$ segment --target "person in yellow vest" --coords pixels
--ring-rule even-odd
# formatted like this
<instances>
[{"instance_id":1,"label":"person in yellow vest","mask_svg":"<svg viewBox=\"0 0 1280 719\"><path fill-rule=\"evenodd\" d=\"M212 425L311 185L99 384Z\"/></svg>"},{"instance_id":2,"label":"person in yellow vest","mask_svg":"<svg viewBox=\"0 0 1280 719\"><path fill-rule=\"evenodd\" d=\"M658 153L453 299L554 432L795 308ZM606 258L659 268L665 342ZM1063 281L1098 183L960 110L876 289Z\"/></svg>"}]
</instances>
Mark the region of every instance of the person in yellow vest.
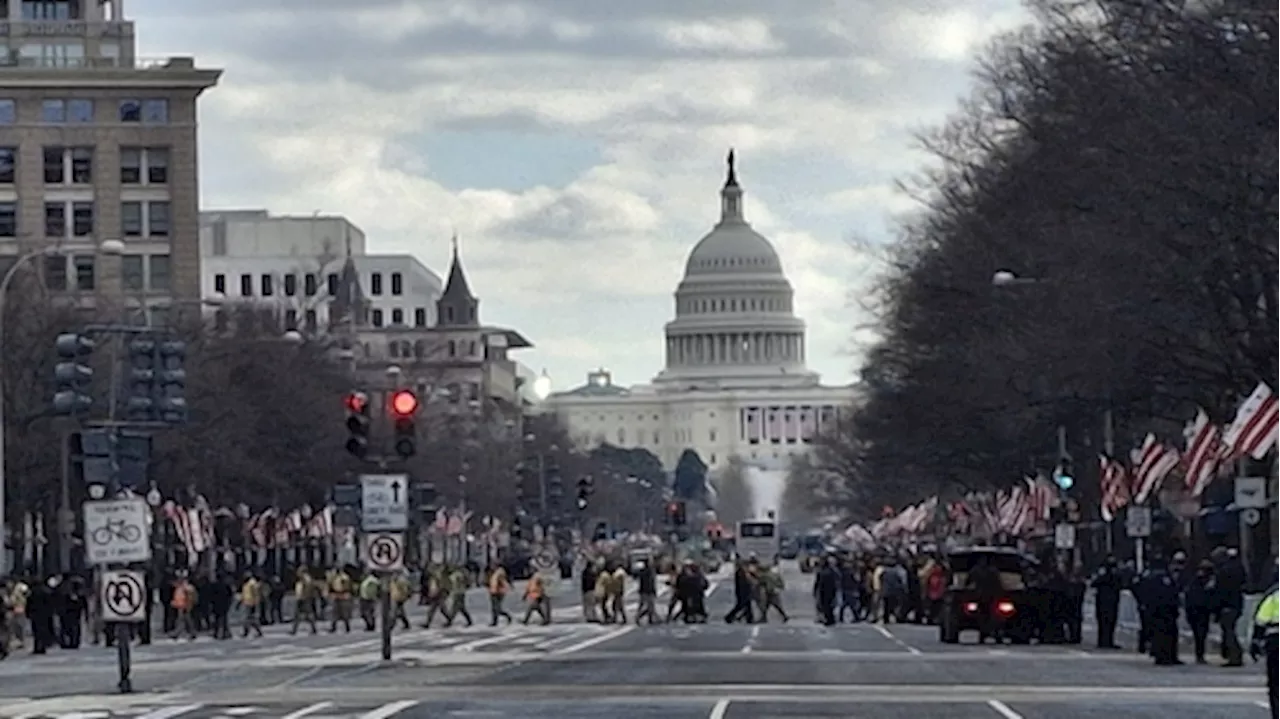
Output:
<instances>
[{"instance_id":1,"label":"person in yellow vest","mask_svg":"<svg viewBox=\"0 0 1280 719\"><path fill-rule=\"evenodd\" d=\"M329 633L336 633L339 623L343 624L345 632L350 633L350 622L352 611L352 578L343 568L336 568L331 574L328 583L328 593L332 606L332 618Z\"/></svg>"},{"instance_id":2,"label":"person in yellow vest","mask_svg":"<svg viewBox=\"0 0 1280 719\"><path fill-rule=\"evenodd\" d=\"M261 613L261 605L263 601L263 587L260 581L251 572L246 574L245 578L240 588L238 600L243 610L242 631L242 637L248 637L251 630L256 633L256 637L262 637L263 633L260 625Z\"/></svg>"},{"instance_id":3,"label":"person in yellow vest","mask_svg":"<svg viewBox=\"0 0 1280 719\"><path fill-rule=\"evenodd\" d=\"M1278 716L1278 694L1280 694L1280 602L1277 597L1277 589L1274 585L1259 603L1254 615L1254 624L1250 646L1250 656L1255 662L1265 654L1266 663L1268 694L1271 716Z\"/></svg>"},{"instance_id":4,"label":"person in yellow vest","mask_svg":"<svg viewBox=\"0 0 1280 719\"><path fill-rule=\"evenodd\" d=\"M195 587L189 580L185 572L179 574L174 583L172 598L170 604L175 613L175 625L173 638L177 639L180 635L186 634L190 640L196 639L196 626L193 612L198 598Z\"/></svg>"},{"instance_id":5,"label":"person in yellow vest","mask_svg":"<svg viewBox=\"0 0 1280 719\"><path fill-rule=\"evenodd\" d=\"M601 623L613 623L613 617L610 611L609 593L612 582L612 570L606 563L601 568L597 576L593 597Z\"/></svg>"},{"instance_id":6,"label":"person in yellow vest","mask_svg":"<svg viewBox=\"0 0 1280 719\"><path fill-rule=\"evenodd\" d=\"M421 627L429 630L437 614L448 617L448 609L446 605L447 595L444 578L445 569L436 565L428 568L424 574L423 585L420 598L421 603L427 608L426 617Z\"/></svg>"},{"instance_id":7,"label":"person in yellow vest","mask_svg":"<svg viewBox=\"0 0 1280 719\"><path fill-rule=\"evenodd\" d=\"M488 581L488 592L491 610L491 621L490 626L497 626L500 617L505 618L508 625L513 621L511 614L505 610L503 604L506 596L510 591L510 583L505 568L501 565L497 565L491 571Z\"/></svg>"},{"instance_id":8,"label":"person in yellow vest","mask_svg":"<svg viewBox=\"0 0 1280 719\"><path fill-rule=\"evenodd\" d=\"M296 572L296 580L294 588L295 606L291 634L296 634L302 621L306 621L309 625L313 635L317 633L316 621L318 617L320 588L306 567L299 567Z\"/></svg>"},{"instance_id":9,"label":"person in yellow vest","mask_svg":"<svg viewBox=\"0 0 1280 719\"><path fill-rule=\"evenodd\" d=\"M411 598L412 592L411 585L405 573L400 572L391 579L390 586L390 596L392 604L392 615L390 620L394 626L397 621L406 629L410 629L410 623L407 617L406 608L407 601Z\"/></svg>"},{"instance_id":10,"label":"person in yellow vest","mask_svg":"<svg viewBox=\"0 0 1280 719\"><path fill-rule=\"evenodd\" d=\"M522 623L528 625L534 613L538 613L541 618L541 624L546 625L551 623L549 600L547 596L543 579L540 574L536 573L527 581L524 596L527 606L526 612Z\"/></svg>"},{"instance_id":11,"label":"person in yellow vest","mask_svg":"<svg viewBox=\"0 0 1280 719\"><path fill-rule=\"evenodd\" d=\"M366 631L373 632L377 627L377 612L381 589L380 579L371 572L367 572L359 585L359 613L365 624Z\"/></svg>"}]
</instances>

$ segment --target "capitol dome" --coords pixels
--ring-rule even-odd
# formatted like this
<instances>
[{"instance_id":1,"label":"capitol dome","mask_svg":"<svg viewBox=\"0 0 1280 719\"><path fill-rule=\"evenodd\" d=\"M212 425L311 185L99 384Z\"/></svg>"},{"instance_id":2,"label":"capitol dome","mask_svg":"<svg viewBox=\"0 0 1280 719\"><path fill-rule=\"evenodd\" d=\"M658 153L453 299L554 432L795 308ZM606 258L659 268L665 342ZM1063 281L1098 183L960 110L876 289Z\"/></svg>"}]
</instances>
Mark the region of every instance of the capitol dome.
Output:
<instances>
[{"instance_id":1,"label":"capitol dome","mask_svg":"<svg viewBox=\"0 0 1280 719\"><path fill-rule=\"evenodd\" d=\"M747 222L743 208L743 191L738 181L734 152L729 151L726 182L721 190L721 217L714 227L695 245L689 255L682 280L675 293L675 318L665 326L667 366L654 382L674 389L776 386L816 383L816 376L805 369L805 324L793 314L793 291L774 245Z\"/></svg>"}]
</instances>

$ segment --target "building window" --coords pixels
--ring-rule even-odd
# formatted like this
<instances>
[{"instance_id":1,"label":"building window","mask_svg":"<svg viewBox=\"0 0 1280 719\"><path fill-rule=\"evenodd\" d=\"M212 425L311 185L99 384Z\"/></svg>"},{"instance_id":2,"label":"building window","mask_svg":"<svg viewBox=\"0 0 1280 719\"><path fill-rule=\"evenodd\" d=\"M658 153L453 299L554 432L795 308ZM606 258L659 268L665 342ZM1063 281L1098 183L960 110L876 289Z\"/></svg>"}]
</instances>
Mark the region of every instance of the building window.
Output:
<instances>
[{"instance_id":1,"label":"building window","mask_svg":"<svg viewBox=\"0 0 1280 719\"><path fill-rule=\"evenodd\" d=\"M142 292L145 288L144 277L143 256L135 254L123 255L121 261L122 284L125 290Z\"/></svg>"},{"instance_id":2,"label":"building window","mask_svg":"<svg viewBox=\"0 0 1280 719\"><path fill-rule=\"evenodd\" d=\"M122 235L126 237L141 237L143 233L143 214L142 203L138 202L122 202L121 207Z\"/></svg>"},{"instance_id":3,"label":"building window","mask_svg":"<svg viewBox=\"0 0 1280 719\"><path fill-rule=\"evenodd\" d=\"M53 124L88 124L94 122L94 105L91 99L78 98L74 99L46 99L42 101L41 118L44 123ZM74 64L67 55L72 54L64 51L69 49L67 46L41 46L44 53L41 64L47 66L64 66Z\"/></svg>"},{"instance_id":4,"label":"building window","mask_svg":"<svg viewBox=\"0 0 1280 719\"><path fill-rule=\"evenodd\" d=\"M316 310L312 309L305 310L304 317L305 329L309 332L315 332L318 327L318 316Z\"/></svg>"},{"instance_id":5,"label":"building window","mask_svg":"<svg viewBox=\"0 0 1280 719\"><path fill-rule=\"evenodd\" d=\"M16 101L12 99L0 99L0 124L9 125L16 123Z\"/></svg>"},{"instance_id":6,"label":"building window","mask_svg":"<svg viewBox=\"0 0 1280 719\"><path fill-rule=\"evenodd\" d=\"M265 297L269 297L274 295L273 275L265 273L262 274L260 279L261 289L261 296Z\"/></svg>"},{"instance_id":7,"label":"building window","mask_svg":"<svg viewBox=\"0 0 1280 719\"><path fill-rule=\"evenodd\" d=\"M42 102L41 118L44 123L58 124L67 122L67 114L66 101L59 99L47 99Z\"/></svg>"},{"instance_id":8,"label":"building window","mask_svg":"<svg viewBox=\"0 0 1280 719\"><path fill-rule=\"evenodd\" d=\"M415 327L426 327L427 323L427 313L425 308L415 308L414 313L414 323Z\"/></svg>"},{"instance_id":9,"label":"building window","mask_svg":"<svg viewBox=\"0 0 1280 719\"><path fill-rule=\"evenodd\" d=\"M169 107L167 99L159 98L140 99L129 99L120 101L118 108L119 121L124 123L168 124L169 120Z\"/></svg>"},{"instance_id":10,"label":"building window","mask_svg":"<svg viewBox=\"0 0 1280 719\"><path fill-rule=\"evenodd\" d=\"M298 315L296 309L287 309L284 314L284 325L286 330L297 330L297 325Z\"/></svg>"},{"instance_id":11,"label":"building window","mask_svg":"<svg viewBox=\"0 0 1280 719\"><path fill-rule=\"evenodd\" d=\"M283 291L285 296L292 297L297 295L297 279L295 275L291 274L288 274L283 277Z\"/></svg>"},{"instance_id":12,"label":"building window","mask_svg":"<svg viewBox=\"0 0 1280 719\"><path fill-rule=\"evenodd\" d=\"M44 257L44 277L46 287L53 291L65 291L67 287L67 259L63 254Z\"/></svg>"},{"instance_id":13,"label":"building window","mask_svg":"<svg viewBox=\"0 0 1280 719\"><path fill-rule=\"evenodd\" d=\"M69 159L71 180L72 184L92 184L94 148L88 147L70 148Z\"/></svg>"},{"instance_id":14,"label":"building window","mask_svg":"<svg viewBox=\"0 0 1280 719\"><path fill-rule=\"evenodd\" d=\"M168 254L153 254L148 259L148 271L149 291L166 292L170 290L171 284L171 260Z\"/></svg>"},{"instance_id":15,"label":"building window","mask_svg":"<svg viewBox=\"0 0 1280 719\"><path fill-rule=\"evenodd\" d=\"M225 295L226 291L226 278L225 274L219 273L214 276L214 293Z\"/></svg>"},{"instance_id":16,"label":"building window","mask_svg":"<svg viewBox=\"0 0 1280 719\"><path fill-rule=\"evenodd\" d=\"M73 236L78 237L84 237L93 234L94 222L94 208L92 202L74 202L72 205L72 228Z\"/></svg>"},{"instance_id":17,"label":"building window","mask_svg":"<svg viewBox=\"0 0 1280 719\"><path fill-rule=\"evenodd\" d=\"M15 202L0 202L0 237L7 238L13 238L17 236L17 207Z\"/></svg>"},{"instance_id":18,"label":"building window","mask_svg":"<svg viewBox=\"0 0 1280 719\"><path fill-rule=\"evenodd\" d=\"M168 236L170 232L170 203L166 201L147 202L148 222L148 236Z\"/></svg>"},{"instance_id":19,"label":"building window","mask_svg":"<svg viewBox=\"0 0 1280 719\"><path fill-rule=\"evenodd\" d=\"M18 149L15 147L0 147L0 184L11 184L15 182L16 178L16 167L18 155Z\"/></svg>"},{"instance_id":20,"label":"building window","mask_svg":"<svg viewBox=\"0 0 1280 719\"><path fill-rule=\"evenodd\" d=\"M402 308L394 308L391 313L391 321L393 325L404 325L404 314Z\"/></svg>"},{"instance_id":21,"label":"building window","mask_svg":"<svg viewBox=\"0 0 1280 719\"><path fill-rule=\"evenodd\" d=\"M372 296L381 296L383 292L383 286L382 275L378 271L371 274L370 289Z\"/></svg>"},{"instance_id":22,"label":"building window","mask_svg":"<svg viewBox=\"0 0 1280 719\"><path fill-rule=\"evenodd\" d=\"M121 148L120 161L120 183L127 185L162 185L168 183L169 149L162 147L141 148L135 147Z\"/></svg>"},{"instance_id":23,"label":"building window","mask_svg":"<svg viewBox=\"0 0 1280 719\"><path fill-rule=\"evenodd\" d=\"M78 20L83 18L81 3L76 0L22 0L21 9L21 19L30 21L47 20ZM17 0L8 0L12 3Z\"/></svg>"},{"instance_id":24,"label":"building window","mask_svg":"<svg viewBox=\"0 0 1280 719\"><path fill-rule=\"evenodd\" d=\"M65 174L65 148L59 146L43 147L43 163L44 183L49 184L64 184Z\"/></svg>"},{"instance_id":25,"label":"building window","mask_svg":"<svg viewBox=\"0 0 1280 719\"><path fill-rule=\"evenodd\" d=\"M44 210L44 222L45 236L51 238L63 238L67 237L66 214L66 202L46 202Z\"/></svg>"},{"instance_id":26,"label":"building window","mask_svg":"<svg viewBox=\"0 0 1280 719\"><path fill-rule=\"evenodd\" d=\"M303 278L304 282L304 293L306 297L312 297L316 295L318 290L317 284L317 275L310 273L306 273Z\"/></svg>"},{"instance_id":27,"label":"building window","mask_svg":"<svg viewBox=\"0 0 1280 719\"><path fill-rule=\"evenodd\" d=\"M383 318L383 311L380 309L373 309L371 315L371 322L374 327L378 328L382 327L384 323Z\"/></svg>"},{"instance_id":28,"label":"building window","mask_svg":"<svg viewBox=\"0 0 1280 719\"><path fill-rule=\"evenodd\" d=\"M338 294L340 282L339 281L339 276L335 273L328 274L326 279L327 287L327 294L332 297L336 297Z\"/></svg>"},{"instance_id":29,"label":"building window","mask_svg":"<svg viewBox=\"0 0 1280 719\"><path fill-rule=\"evenodd\" d=\"M91 291L95 289L95 259L93 255L77 255L73 257L73 262L75 270L75 283L77 291Z\"/></svg>"},{"instance_id":30,"label":"building window","mask_svg":"<svg viewBox=\"0 0 1280 719\"><path fill-rule=\"evenodd\" d=\"M240 294L244 297L251 297L253 293L253 279L251 274L242 274L240 277Z\"/></svg>"},{"instance_id":31,"label":"building window","mask_svg":"<svg viewBox=\"0 0 1280 719\"><path fill-rule=\"evenodd\" d=\"M624 445L626 442L626 436L625 429L619 428L617 431L617 440L619 445Z\"/></svg>"},{"instance_id":32,"label":"building window","mask_svg":"<svg viewBox=\"0 0 1280 719\"><path fill-rule=\"evenodd\" d=\"M400 296L403 292L403 285L402 274L398 272L391 273L391 294L394 296Z\"/></svg>"}]
</instances>

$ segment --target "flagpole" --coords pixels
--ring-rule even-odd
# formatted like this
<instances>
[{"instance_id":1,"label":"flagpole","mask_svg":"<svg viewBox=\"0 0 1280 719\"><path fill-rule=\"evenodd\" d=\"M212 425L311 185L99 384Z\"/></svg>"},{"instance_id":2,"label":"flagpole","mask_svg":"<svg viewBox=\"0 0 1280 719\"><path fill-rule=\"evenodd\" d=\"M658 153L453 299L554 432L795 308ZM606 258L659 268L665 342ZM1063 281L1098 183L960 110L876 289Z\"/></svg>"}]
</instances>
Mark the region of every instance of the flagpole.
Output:
<instances>
[{"instance_id":1,"label":"flagpole","mask_svg":"<svg viewBox=\"0 0 1280 719\"><path fill-rule=\"evenodd\" d=\"M1109 405L1103 415L1103 435L1104 451L1109 459L1113 461L1115 460L1114 413ZM1107 555L1114 555L1114 521L1115 517L1114 512L1111 519L1105 523L1105 546Z\"/></svg>"}]
</instances>

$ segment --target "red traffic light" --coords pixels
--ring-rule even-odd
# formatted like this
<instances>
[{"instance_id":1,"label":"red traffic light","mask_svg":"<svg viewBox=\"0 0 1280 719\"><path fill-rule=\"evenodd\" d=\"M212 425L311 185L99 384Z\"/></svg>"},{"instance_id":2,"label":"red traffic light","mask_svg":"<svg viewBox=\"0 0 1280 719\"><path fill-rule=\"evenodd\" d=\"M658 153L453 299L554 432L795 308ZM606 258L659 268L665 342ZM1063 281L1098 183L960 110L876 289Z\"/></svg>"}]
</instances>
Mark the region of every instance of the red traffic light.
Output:
<instances>
[{"instance_id":1,"label":"red traffic light","mask_svg":"<svg viewBox=\"0 0 1280 719\"><path fill-rule=\"evenodd\" d=\"M407 417L413 415L417 410L419 405L418 400L415 394L408 390L399 390L392 395L389 403L391 411L398 417Z\"/></svg>"},{"instance_id":2,"label":"red traffic light","mask_svg":"<svg viewBox=\"0 0 1280 719\"><path fill-rule=\"evenodd\" d=\"M362 392L355 392L347 394L344 400L344 404L347 410L354 413L362 413L366 411L368 404L368 396Z\"/></svg>"}]
</instances>

